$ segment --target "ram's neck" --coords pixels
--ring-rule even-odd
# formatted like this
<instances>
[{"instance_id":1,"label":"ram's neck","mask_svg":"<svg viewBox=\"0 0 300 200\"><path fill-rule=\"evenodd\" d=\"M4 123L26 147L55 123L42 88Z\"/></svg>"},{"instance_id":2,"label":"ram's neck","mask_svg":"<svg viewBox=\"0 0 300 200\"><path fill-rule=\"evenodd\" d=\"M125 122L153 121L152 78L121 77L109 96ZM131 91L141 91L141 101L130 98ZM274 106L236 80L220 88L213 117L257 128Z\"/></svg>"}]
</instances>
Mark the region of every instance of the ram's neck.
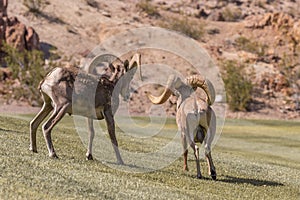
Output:
<instances>
[{"instance_id":1,"label":"ram's neck","mask_svg":"<svg viewBox=\"0 0 300 200\"><path fill-rule=\"evenodd\" d=\"M182 85L178 88L176 88L178 93L177 108L179 108L183 101L184 101L192 95L192 93L194 93L195 92L193 88L191 86L183 84L184 85Z\"/></svg>"},{"instance_id":2,"label":"ram's neck","mask_svg":"<svg viewBox=\"0 0 300 200\"><path fill-rule=\"evenodd\" d=\"M188 85L183 84L178 88L177 89L177 90L179 93L182 99L186 99L187 98L194 92L193 88Z\"/></svg>"}]
</instances>

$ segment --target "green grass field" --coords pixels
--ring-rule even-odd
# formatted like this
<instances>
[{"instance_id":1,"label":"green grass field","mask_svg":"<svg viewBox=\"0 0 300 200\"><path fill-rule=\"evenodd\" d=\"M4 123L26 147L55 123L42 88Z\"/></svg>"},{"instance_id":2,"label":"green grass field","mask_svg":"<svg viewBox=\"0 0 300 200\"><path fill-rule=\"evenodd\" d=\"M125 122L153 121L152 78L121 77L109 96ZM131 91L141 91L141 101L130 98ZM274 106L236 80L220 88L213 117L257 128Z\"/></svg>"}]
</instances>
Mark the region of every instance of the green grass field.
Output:
<instances>
[{"instance_id":1,"label":"green grass field","mask_svg":"<svg viewBox=\"0 0 300 200\"><path fill-rule=\"evenodd\" d=\"M38 134L38 154L29 152L29 122L33 116L20 116L16 117L0 116L0 199L260 199L289 199L300 199L300 123L291 121L241 120L226 120L223 132L212 153L217 170L217 181L212 181L208 174L206 162L201 159L201 168L204 179L199 180L195 178L196 171L193 153L189 152L189 172L182 172L183 162L181 157L177 159L168 166L157 171L146 173L130 173L111 168L99 161L85 161L85 147L74 127L72 117L66 116L53 131L53 140L59 159L49 159L45 143L40 128ZM131 151L150 151L164 144L166 139L173 136L167 133L154 136L152 140L141 141L125 136L118 130L117 135L121 148ZM174 120L170 118L167 122L166 130L177 130Z\"/></svg>"}]
</instances>

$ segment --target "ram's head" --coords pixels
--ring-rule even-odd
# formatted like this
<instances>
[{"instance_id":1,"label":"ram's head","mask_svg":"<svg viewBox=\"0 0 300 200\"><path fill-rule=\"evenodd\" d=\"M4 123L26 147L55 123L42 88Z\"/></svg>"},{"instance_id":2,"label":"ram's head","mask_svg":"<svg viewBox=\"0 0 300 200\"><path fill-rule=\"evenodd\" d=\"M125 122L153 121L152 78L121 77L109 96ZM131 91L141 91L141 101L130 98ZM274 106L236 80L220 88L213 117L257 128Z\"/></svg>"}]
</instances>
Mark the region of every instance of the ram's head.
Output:
<instances>
[{"instance_id":1,"label":"ram's head","mask_svg":"<svg viewBox=\"0 0 300 200\"><path fill-rule=\"evenodd\" d=\"M160 96L154 96L148 92L147 95L150 101L154 104L162 104L170 97L174 90L175 91L179 89L179 88L183 86L187 86L192 87L195 91L198 87L202 88L205 92L207 96L207 102L210 106L214 103L215 99L215 90L211 82L200 75L193 75L186 78L184 83L179 77L174 76L176 75L170 75L168 79L167 84L163 92Z\"/></svg>"}]
</instances>

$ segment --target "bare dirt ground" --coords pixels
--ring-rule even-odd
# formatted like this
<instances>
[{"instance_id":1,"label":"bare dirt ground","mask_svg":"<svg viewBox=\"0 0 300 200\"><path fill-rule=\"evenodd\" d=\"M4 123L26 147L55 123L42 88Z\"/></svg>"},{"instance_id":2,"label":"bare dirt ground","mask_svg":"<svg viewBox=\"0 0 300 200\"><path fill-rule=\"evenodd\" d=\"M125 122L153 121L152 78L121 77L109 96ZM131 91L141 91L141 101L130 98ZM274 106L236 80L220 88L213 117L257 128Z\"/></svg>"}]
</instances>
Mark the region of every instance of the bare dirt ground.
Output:
<instances>
[{"instance_id":1,"label":"bare dirt ground","mask_svg":"<svg viewBox=\"0 0 300 200\"><path fill-rule=\"evenodd\" d=\"M27 103L15 102L10 104L6 104L2 102L0 104L0 114L5 115L9 114L10 115L26 114L30 114L39 113L37 112L41 109L38 107L34 107L30 106L29 107Z\"/></svg>"}]
</instances>

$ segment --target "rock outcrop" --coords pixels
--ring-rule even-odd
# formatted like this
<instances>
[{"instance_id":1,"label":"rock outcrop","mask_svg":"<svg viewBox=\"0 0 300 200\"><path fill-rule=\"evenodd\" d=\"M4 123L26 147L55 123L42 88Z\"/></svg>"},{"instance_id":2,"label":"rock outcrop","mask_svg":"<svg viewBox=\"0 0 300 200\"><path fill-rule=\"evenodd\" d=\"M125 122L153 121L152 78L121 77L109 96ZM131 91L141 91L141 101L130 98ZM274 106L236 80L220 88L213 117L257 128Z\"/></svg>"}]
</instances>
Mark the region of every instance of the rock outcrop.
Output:
<instances>
[{"instance_id":1,"label":"rock outcrop","mask_svg":"<svg viewBox=\"0 0 300 200\"><path fill-rule=\"evenodd\" d=\"M1 0L0 3L0 17L4 17L7 16L7 12L8 0Z\"/></svg>"},{"instance_id":2,"label":"rock outcrop","mask_svg":"<svg viewBox=\"0 0 300 200\"><path fill-rule=\"evenodd\" d=\"M8 0L0 0L0 47L2 46L3 42L8 44L13 47L21 51L26 50L24 49L28 50L39 49L39 37L38 35L32 27L27 27L22 23L15 17L8 17L7 14L7 8Z\"/></svg>"},{"instance_id":3,"label":"rock outcrop","mask_svg":"<svg viewBox=\"0 0 300 200\"><path fill-rule=\"evenodd\" d=\"M283 13L267 13L266 15L260 16L250 17L245 23L245 27L250 28L262 29L268 26L272 26L274 30L281 31L283 36L289 36L291 40L292 40L294 44L292 45L296 45L300 44L300 21L295 19L291 16L289 14Z\"/></svg>"}]
</instances>

